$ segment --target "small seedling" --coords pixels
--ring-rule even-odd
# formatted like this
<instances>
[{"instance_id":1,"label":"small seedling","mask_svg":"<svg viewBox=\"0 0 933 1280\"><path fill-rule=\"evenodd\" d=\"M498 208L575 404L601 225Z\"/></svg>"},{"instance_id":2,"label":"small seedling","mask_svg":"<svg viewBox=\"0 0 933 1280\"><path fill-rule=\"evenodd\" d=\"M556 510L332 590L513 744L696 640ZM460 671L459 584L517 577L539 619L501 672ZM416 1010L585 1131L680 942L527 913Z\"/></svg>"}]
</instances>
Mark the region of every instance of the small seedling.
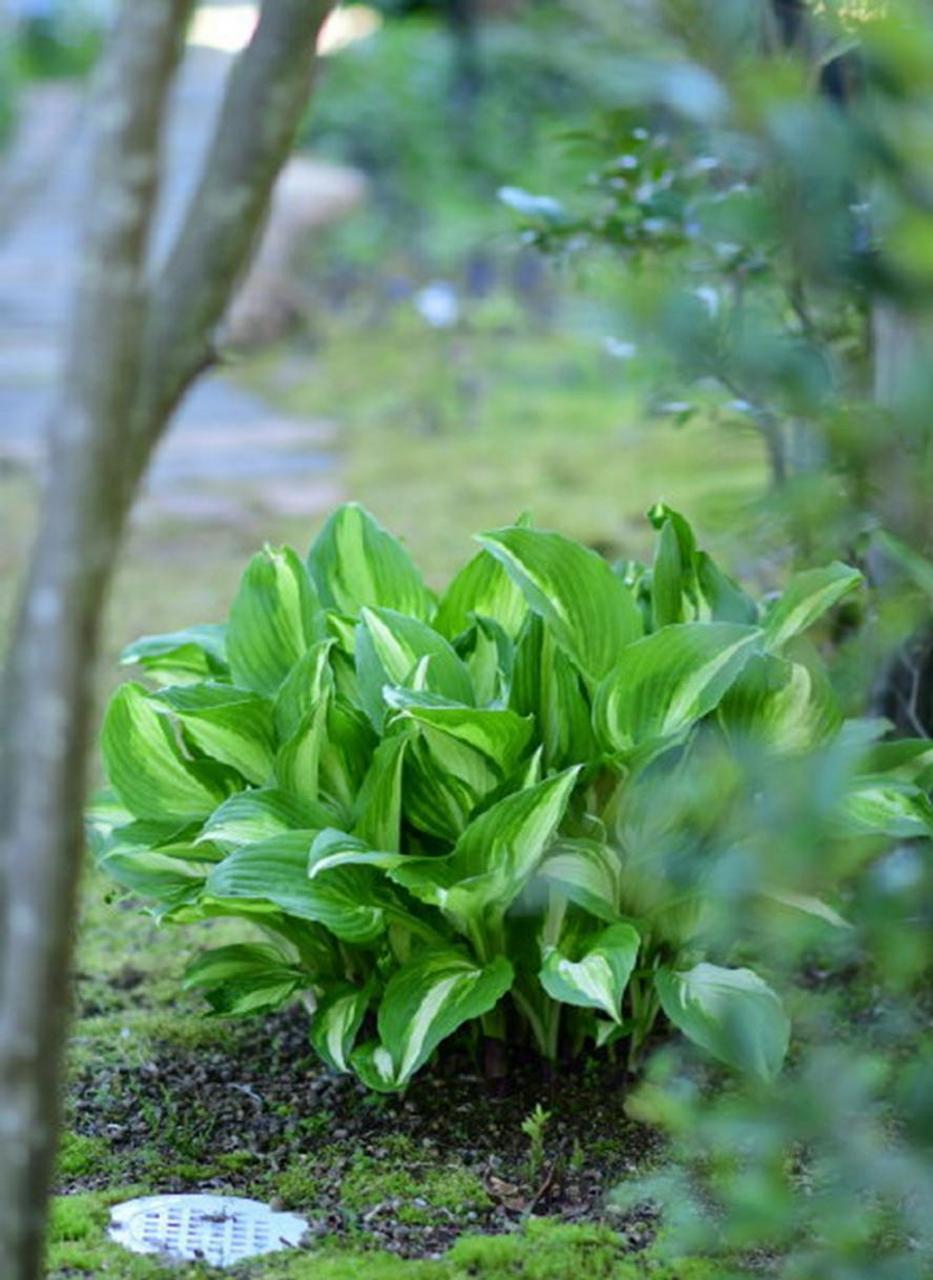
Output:
<instances>
[{"instance_id":1,"label":"small seedling","mask_svg":"<svg viewBox=\"0 0 933 1280\"><path fill-rule=\"evenodd\" d=\"M529 1148L526 1165L527 1179L533 1183L537 1180L544 1162L544 1145L546 1130L552 1114L538 1103L521 1124L522 1132L529 1138Z\"/></svg>"}]
</instances>

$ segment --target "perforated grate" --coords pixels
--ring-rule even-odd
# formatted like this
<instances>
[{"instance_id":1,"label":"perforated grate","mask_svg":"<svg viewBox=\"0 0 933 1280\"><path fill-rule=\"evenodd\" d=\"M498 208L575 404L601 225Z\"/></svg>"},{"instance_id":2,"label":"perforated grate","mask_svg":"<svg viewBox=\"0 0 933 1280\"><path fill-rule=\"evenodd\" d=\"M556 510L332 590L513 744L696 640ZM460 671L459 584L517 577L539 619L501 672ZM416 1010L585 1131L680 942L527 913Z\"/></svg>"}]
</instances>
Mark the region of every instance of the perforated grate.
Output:
<instances>
[{"instance_id":1,"label":"perforated grate","mask_svg":"<svg viewBox=\"0 0 933 1280\"><path fill-rule=\"evenodd\" d=\"M228 1266L244 1259L298 1245L307 1228L307 1222L298 1215L273 1211L266 1205L242 1197L206 1195L168 1195L145 1197L120 1204L111 1211L110 1238L134 1252L159 1254L177 1260L203 1260L217 1266Z\"/></svg>"}]
</instances>

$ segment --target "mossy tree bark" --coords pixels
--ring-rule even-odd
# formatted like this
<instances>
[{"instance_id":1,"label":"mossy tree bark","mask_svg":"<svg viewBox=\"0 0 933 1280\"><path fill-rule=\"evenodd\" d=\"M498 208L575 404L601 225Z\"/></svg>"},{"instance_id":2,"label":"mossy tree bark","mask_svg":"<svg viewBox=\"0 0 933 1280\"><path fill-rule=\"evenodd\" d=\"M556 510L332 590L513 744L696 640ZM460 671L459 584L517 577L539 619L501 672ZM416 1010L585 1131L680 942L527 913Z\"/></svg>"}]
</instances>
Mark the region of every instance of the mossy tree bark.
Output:
<instances>
[{"instance_id":1,"label":"mossy tree bark","mask_svg":"<svg viewBox=\"0 0 933 1280\"><path fill-rule=\"evenodd\" d=\"M82 812L100 618L130 506L152 451L180 398L213 358L213 336L258 234L274 181L290 150L310 90L317 34L333 0L265 0L255 35L232 68L223 108L195 195L167 262L153 276L148 268L151 223L158 193L159 145L169 92L194 0L124 0L103 65L95 101L97 155L66 368L52 421L38 532L0 685L0 1270L3 1280L36 1280L43 1272L43 1232L55 1151L77 887L83 851Z\"/></svg>"}]
</instances>

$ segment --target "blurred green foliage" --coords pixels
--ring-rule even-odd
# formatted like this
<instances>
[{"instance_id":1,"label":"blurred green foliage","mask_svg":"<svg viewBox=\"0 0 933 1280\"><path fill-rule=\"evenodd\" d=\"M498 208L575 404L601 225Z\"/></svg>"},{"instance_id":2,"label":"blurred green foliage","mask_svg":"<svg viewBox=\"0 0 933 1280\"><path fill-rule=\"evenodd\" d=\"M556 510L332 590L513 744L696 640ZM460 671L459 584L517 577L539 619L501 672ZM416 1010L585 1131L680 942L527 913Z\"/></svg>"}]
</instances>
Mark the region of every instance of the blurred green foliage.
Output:
<instances>
[{"instance_id":1,"label":"blurred green foliage","mask_svg":"<svg viewBox=\"0 0 933 1280\"><path fill-rule=\"evenodd\" d=\"M336 241L338 250L363 263L392 256L441 266L501 234L503 251L507 246L508 223L496 206L495 191L502 183L561 184L582 179L586 170L558 144L561 133L614 103L618 90L618 51L569 7L548 5L521 13L517 18L484 20L478 32L475 81L465 93L458 83L458 45L447 26L426 17L387 20L379 31L328 58L305 134L307 145L339 160L357 165L372 178L371 206L344 228Z\"/></svg>"},{"instance_id":2,"label":"blurred green foliage","mask_svg":"<svg viewBox=\"0 0 933 1280\"><path fill-rule=\"evenodd\" d=\"M91 70L101 52L103 36L103 16L93 4L70 1L66 4L60 1L38 7L33 15L27 11L17 24L13 44L13 55L21 75L28 78L53 79L83 76Z\"/></svg>"},{"instance_id":3,"label":"blurred green foliage","mask_svg":"<svg viewBox=\"0 0 933 1280\"><path fill-rule=\"evenodd\" d=\"M642 11L655 43L651 60L632 58L624 102L578 140L591 156L591 178L579 188L541 188L505 193L528 238L556 259L617 279L617 341L635 365L648 351L657 376L653 392L681 422L709 400L759 429L772 457L773 487L760 512L783 559L846 549L860 558L876 591L862 618L842 614L822 642L852 713L876 713L877 759L892 759L891 720L920 735L915 766L926 770L933 717L933 572L929 500L933 485L933 440L928 409L933 383L933 207L928 119L933 96L933 23L925 5L665 0ZM889 840L875 841L838 829L829 816L848 748L776 773L749 756L710 760L703 806L710 825L704 851L685 840L670 852L689 867L702 853L726 909L708 925L784 975L797 988L793 1066L771 1089L733 1088L671 1050L656 1057L652 1079L631 1099L631 1114L667 1129L671 1160L656 1176L618 1189L619 1208L649 1198L664 1207L664 1246L675 1256L704 1251L737 1276L762 1271L789 1280L911 1280L930 1273L931 1237L930 989L933 892L929 840L892 825ZM847 927L820 935L820 924L749 910L749 894L765 883L795 894L832 883ZM754 812L755 838L735 839L737 813ZM690 800L667 792L657 799L671 809Z\"/></svg>"}]
</instances>

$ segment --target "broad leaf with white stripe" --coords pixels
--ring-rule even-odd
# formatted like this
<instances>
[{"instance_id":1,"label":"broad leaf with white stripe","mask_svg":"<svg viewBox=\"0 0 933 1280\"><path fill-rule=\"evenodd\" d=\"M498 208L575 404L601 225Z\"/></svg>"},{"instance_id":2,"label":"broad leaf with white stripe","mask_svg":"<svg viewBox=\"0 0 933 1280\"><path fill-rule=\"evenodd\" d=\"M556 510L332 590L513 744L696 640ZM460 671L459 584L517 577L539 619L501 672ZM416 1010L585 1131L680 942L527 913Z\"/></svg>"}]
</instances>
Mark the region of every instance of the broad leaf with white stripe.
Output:
<instances>
[{"instance_id":1,"label":"broad leaf with white stripe","mask_svg":"<svg viewBox=\"0 0 933 1280\"><path fill-rule=\"evenodd\" d=\"M173 818L194 820L206 818L226 796L228 788L200 763L186 758L167 718L141 686L128 682L113 695L104 720L101 746L110 782L116 794L134 816L165 821Z\"/></svg>"},{"instance_id":2,"label":"broad leaf with white stripe","mask_svg":"<svg viewBox=\"0 0 933 1280\"><path fill-rule=\"evenodd\" d=\"M600 1010L616 1023L622 1023L621 1004L628 982L636 963L641 942L638 932L631 924L619 922L580 942L570 939L569 946L563 943L545 948L539 978L544 988L552 998L563 1003Z\"/></svg>"},{"instance_id":3,"label":"broad leaf with white stripe","mask_svg":"<svg viewBox=\"0 0 933 1280\"><path fill-rule=\"evenodd\" d=\"M203 753L234 768L249 782L259 784L268 781L272 770L275 748L275 740L271 703L257 694L223 683L205 682L167 687L152 697L157 710L162 705L181 723L188 739Z\"/></svg>"},{"instance_id":4,"label":"broad leaf with white stripe","mask_svg":"<svg viewBox=\"0 0 933 1280\"><path fill-rule=\"evenodd\" d=\"M324 621L316 593L306 570L290 547L267 547L254 557L243 576L238 593L231 607L226 639L226 649L233 680L239 686L268 695L275 694L293 667L319 636Z\"/></svg>"},{"instance_id":5,"label":"broad leaf with white stripe","mask_svg":"<svg viewBox=\"0 0 933 1280\"><path fill-rule=\"evenodd\" d=\"M512 984L513 970L509 961L500 955L484 966L478 963L465 952L453 949L424 950L396 972L388 983L379 1008L378 1025L380 1040L392 1059L393 1073L390 1088L400 1089L428 1059L440 1043L466 1022L478 1018L493 1009Z\"/></svg>"},{"instance_id":6,"label":"broad leaf with white stripe","mask_svg":"<svg viewBox=\"0 0 933 1280\"><path fill-rule=\"evenodd\" d=\"M837 561L828 566L803 572L793 577L781 596L766 615L763 624L767 646L777 650L795 636L806 630L822 615L863 582L859 571Z\"/></svg>"},{"instance_id":7,"label":"broad leaf with white stripe","mask_svg":"<svg viewBox=\"0 0 933 1280\"><path fill-rule=\"evenodd\" d=\"M599 554L557 533L514 526L478 535L483 546L497 558L522 592L530 608L544 619L557 641L590 680L598 681L614 666L621 648L642 634L643 626L640 612L629 589Z\"/></svg>"},{"instance_id":8,"label":"broad leaf with white stripe","mask_svg":"<svg viewBox=\"0 0 933 1280\"><path fill-rule=\"evenodd\" d=\"M311 1043L318 1053L333 1070L344 1073L350 1070L350 1054L373 995L372 986L361 988L347 984L341 984L327 993L314 1012L310 1033Z\"/></svg>"},{"instance_id":9,"label":"broad leaf with white stripe","mask_svg":"<svg viewBox=\"0 0 933 1280\"><path fill-rule=\"evenodd\" d=\"M626 751L644 744L674 739L713 710L761 644L761 631L756 628L727 623L688 623L669 626L628 646L622 653L616 668L599 687L594 707L594 723L600 739L609 750Z\"/></svg>"},{"instance_id":10,"label":"broad leaf with white stripe","mask_svg":"<svg viewBox=\"0 0 933 1280\"><path fill-rule=\"evenodd\" d=\"M434 601L405 548L364 508L356 503L346 503L328 519L309 552L308 566L324 605L346 614L355 615L364 607L387 607L427 620L434 611Z\"/></svg>"}]
</instances>

